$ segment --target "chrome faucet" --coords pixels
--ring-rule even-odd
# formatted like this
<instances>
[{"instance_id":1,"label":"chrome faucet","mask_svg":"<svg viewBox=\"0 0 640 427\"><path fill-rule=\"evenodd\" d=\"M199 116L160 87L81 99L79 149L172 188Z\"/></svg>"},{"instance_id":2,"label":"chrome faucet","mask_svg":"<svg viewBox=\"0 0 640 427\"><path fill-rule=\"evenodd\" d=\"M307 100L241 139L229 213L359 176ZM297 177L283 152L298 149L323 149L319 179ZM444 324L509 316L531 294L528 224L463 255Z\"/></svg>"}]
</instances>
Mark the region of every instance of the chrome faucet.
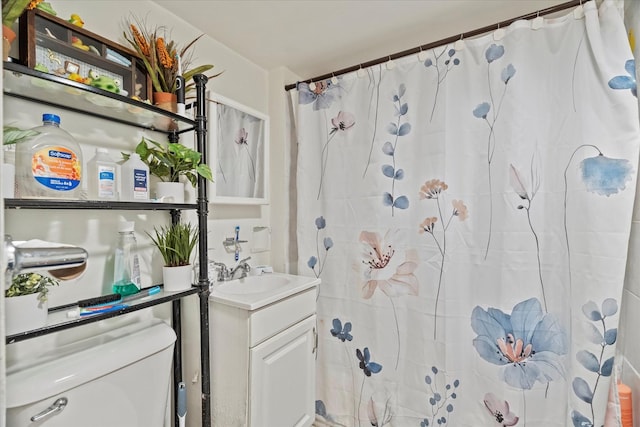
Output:
<instances>
[{"instance_id":1,"label":"chrome faucet","mask_svg":"<svg viewBox=\"0 0 640 427\"><path fill-rule=\"evenodd\" d=\"M212 261L209 263L215 266L218 271L217 277L217 281L227 281L237 279L241 279L246 277L251 269L250 265L246 262L252 258L248 257L237 262L235 266L231 268L227 267L224 263ZM236 277L236 273L240 272L239 277Z\"/></svg>"},{"instance_id":2,"label":"chrome faucet","mask_svg":"<svg viewBox=\"0 0 640 427\"><path fill-rule=\"evenodd\" d=\"M227 280L233 280L235 277L235 273L239 270L241 271L241 275L240 275L239 279L245 278L248 274L251 268L247 261L251 259L251 257L247 257L237 262L236 266L233 267L229 272L229 279Z\"/></svg>"}]
</instances>

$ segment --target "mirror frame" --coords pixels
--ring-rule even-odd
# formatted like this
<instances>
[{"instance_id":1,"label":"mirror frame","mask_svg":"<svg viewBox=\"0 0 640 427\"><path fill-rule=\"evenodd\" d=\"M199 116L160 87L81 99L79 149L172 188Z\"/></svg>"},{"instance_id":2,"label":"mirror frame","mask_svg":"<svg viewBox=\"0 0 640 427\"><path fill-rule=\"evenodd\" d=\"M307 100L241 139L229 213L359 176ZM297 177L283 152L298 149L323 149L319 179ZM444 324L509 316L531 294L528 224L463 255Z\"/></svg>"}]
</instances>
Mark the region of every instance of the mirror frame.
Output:
<instances>
[{"instance_id":1,"label":"mirror frame","mask_svg":"<svg viewBox=\"0 0 640 427\"><path fill-rule=\"evenodd\" d=\"M210 92L207 97L209 109L208 115L210 126L208 137L209 158L208 163L212 171L214 182L209 182L210 195L209 201L213 204L262 205L269 204L269 148L269 134L270 130L269 119L267 115L218 94ZM254 172L262 174L262 197L252 197L225 195L218 194L218 180L220 144L234 142L235 135L220 137L221 124L219 120L219 109L221 105L227 108L233 109L263 121L263 137L256 143L262 146L262 159L252 159L255 165ZM255 151L260 152L259 146Z\"/></svg>"}]
</instances>

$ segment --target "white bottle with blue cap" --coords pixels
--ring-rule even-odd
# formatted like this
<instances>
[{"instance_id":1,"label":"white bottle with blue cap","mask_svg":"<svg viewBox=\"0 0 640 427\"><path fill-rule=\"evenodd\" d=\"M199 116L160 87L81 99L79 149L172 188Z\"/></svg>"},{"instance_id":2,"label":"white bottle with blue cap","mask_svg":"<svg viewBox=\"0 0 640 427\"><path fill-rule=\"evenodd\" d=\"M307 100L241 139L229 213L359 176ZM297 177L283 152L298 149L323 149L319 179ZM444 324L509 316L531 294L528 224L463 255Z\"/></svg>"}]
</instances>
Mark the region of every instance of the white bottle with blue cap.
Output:
<instances>
[{"instance_id":1,"label":"white bottle with blue cap","mask_svg":"<svg viewBox=\"0 0 640 427\"><path fill-rule=\"evenodd\" d=\"M80 146L72 136L60 127L60 116L48 113L42 115L43 125L32 129L39 134L16 145L16 175L17 197L24 198L56 198L81 199L83 195L82 184L83 173L82 168L82 152Z\"/></svg>"}]
</instances>

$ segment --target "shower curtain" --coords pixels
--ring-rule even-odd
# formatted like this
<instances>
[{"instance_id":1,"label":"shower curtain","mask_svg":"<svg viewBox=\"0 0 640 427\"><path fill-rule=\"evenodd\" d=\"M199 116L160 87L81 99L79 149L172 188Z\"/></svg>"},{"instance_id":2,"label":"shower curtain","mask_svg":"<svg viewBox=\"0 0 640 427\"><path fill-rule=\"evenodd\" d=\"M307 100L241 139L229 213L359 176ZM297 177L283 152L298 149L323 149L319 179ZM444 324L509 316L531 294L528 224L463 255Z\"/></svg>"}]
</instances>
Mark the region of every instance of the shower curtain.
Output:
<instances>
[{"instance_id":1,"label":"shower curtain","mask_svg":"<svg viewBox=\"0 0 640 427\"><path fill-rule=\"evenodd\" d=\"M316 426L603 426L610 381L615 372L614 354L638 163L639 132L634 63L618 5L606 0L599 8L591 1L559 18L517 22L495 33L437 48L330 80L298 85L296 110L297 148L297 216L298 272L323 279L318 291L318 328Z\"/></svg>"}]
</instances>

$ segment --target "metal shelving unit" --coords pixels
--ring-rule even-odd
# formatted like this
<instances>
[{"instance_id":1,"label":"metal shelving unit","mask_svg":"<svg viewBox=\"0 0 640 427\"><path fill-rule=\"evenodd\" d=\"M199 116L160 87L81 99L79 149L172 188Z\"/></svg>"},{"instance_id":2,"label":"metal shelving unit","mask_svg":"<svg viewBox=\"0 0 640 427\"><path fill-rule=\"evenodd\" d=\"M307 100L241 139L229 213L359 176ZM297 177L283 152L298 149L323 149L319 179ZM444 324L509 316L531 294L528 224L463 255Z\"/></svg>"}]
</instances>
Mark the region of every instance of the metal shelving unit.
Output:
<instances>
[{"instance_id":1,"label":"metal shelving unit","mask_svg":"<svg viewBox=\"0 0 640 427\"><path fill-rule=\"evenodd\" d=\"M149 202L104 201L92 200L52 200L34 199L4 199L5 208L16 209L58 209L81 210L89 209L100 210L194 210L199 206L196 204L161 203Z\"/></svg>"},{"instance_id":2,"label":"metal shelving unit","mask_svg":"<svg viewBox=\"0 0 640 427\"><path fill-rule=\"evenodd\" d=\"M117 311L83 317L71 318L67 318L67 312L77 307L77 305L73 304L50 308L48 316L47 326L40 328L6 336L6 343L11 344L33 338L88 324L155 306L156 305L179 300L184 297L198 293L199 289L193 286L191 289L178 292L166 292L162 291L158 294L147 297L139 301L132 301L127 307Z\"/></svg>"},{"instance_id":3,"label":"metal shelving unit","mask_svg":"<svg viewBox=\"0 0 640 427\"><path fill-rule=\"evenodd\" d=\"M160 210L169 211L173 222L178 222L181 210L197 210L199 234L199 261L198 282L191 289L180 292L164 292L141 300L120 311L90 316L78 319L65 319L68 306L51 308L49 314L50 326L5 337L6 343L10 344L140 310L166 303L172 302L172 324L177 337L174 349L173 372L174 385L182 380L181 319L181 299L190 295L198 294L200 305L201 366L202 378L202 426L211 426L210 408L209 321L208 303L209 289L207 250L207 226L208 204L206 179L198 176L197 202L193 204L157 203L81 200L4 199L4 206L8 209L113 210ZM196 101L192 119L163 110L154 106L53 75L41 72L10 62L3 62L3 95L83 114L114 123L152 130L165 133L170 141L177 141L180 134L194 130L196 137L196 148L202 155L203 162L206 162L206 121L205 96L207 77L203 75L194 76L196 87ZM178 416L174 414L175 427L179 425Z\"/></svg>"}]
</instances>

